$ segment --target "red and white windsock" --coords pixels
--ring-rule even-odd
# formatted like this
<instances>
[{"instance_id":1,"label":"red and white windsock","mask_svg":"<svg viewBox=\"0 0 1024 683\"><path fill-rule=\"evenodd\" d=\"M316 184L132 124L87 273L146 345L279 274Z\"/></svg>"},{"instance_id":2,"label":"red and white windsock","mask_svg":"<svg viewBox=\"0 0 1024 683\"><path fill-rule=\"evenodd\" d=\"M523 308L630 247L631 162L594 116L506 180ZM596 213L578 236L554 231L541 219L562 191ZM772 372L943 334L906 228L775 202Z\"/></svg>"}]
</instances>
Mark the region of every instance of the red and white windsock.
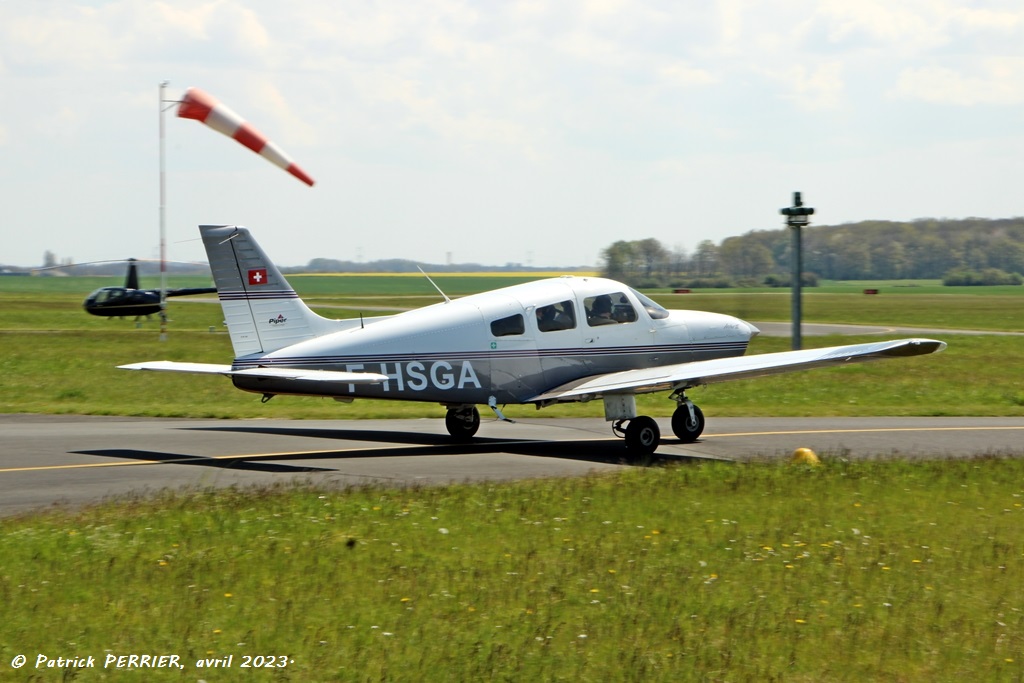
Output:
<instances>
[{"instance_id":1,"label":"red and white windsock","mask_svg":"<svg viewBox=\"0 0 1024 683\"><path fill-rule=\"evenodd\" d=\"M287 171L311 187L315 181L292 161L289 156L236 113L200 88L191 87L187 89L179 105L177 112L178 117L198 120L217 131L233 139Z\"/></svg>"}]
</instances>

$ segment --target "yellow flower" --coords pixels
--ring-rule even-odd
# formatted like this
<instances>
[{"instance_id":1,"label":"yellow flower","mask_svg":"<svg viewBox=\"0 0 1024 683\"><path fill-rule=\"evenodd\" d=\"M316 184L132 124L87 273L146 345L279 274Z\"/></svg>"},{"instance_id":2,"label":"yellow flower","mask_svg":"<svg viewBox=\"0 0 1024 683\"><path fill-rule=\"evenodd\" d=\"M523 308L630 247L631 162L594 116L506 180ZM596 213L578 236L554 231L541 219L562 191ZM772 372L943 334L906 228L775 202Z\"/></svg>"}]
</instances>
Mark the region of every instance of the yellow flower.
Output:
<instances>
[{"instance_id":1,"label":"yellow flower","mask_svg":"<svg viewBox=\"0 0 1024 683\"><path fill-rule=\"evenodd\" d=\"M224 594L224 597L229 598L233 597L233 594L229 592L228 592Z\"/></svg>"}]
</instances>

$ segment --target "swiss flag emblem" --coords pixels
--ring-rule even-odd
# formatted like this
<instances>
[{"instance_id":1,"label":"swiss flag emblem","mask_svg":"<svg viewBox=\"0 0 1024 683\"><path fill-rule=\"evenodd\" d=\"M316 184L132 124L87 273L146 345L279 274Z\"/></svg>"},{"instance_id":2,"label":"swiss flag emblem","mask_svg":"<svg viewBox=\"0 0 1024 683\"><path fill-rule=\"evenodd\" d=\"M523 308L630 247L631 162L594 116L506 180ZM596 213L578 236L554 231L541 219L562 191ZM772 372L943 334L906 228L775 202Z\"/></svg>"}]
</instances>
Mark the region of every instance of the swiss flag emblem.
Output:
<instances>
[{"instance_id":1,"label":"swiss flag emblem","mask_svg":"<svg viewBox=\"0 0 1024 683\"><path fill-rule=\"evenodd\" d=\"M267 283L267 269L263 268L253 269L248 270L248 285L263 285Z\"/></svg>"}]
</instances>

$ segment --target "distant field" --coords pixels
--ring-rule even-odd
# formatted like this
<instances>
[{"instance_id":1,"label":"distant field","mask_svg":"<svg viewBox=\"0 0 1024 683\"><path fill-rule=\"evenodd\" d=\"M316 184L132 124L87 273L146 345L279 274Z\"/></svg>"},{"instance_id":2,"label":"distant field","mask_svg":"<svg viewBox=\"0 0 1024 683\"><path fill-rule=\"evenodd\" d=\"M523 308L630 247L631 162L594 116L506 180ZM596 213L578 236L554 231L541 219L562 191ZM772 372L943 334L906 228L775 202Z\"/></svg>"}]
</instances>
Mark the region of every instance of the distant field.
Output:
<instances>
[{"instance_id":1,"label":"distant field","mask_svg":"<svg viewBox=\"0 0 1024 683\"><path fill-rule=\"evenodd\" d=\"M980 291L966 294L890 293L878 294L809 292L803 296L803 321L809 322L882 325L1022 332L1024 328L1024 289L1012 296L1006 293L986 294ZM653 297L668 308L705 310L730 314L749 321L791 321L791 298L788 292L757 293L735 290L725 290L717 293L661 294Z\"/></svg>"},{"instance_id":2,"label":"distant field","mask_svg":"<svg viewBox=\"0 0 1024 683\"><path fill-rule=\"evenodd\" d=\"M591 276L597 276L598 272L588 271L562 270L549 270L547 271L494 271L472 272L446 272L438 273L426 272L432 278L504 278L529 280L566 275L573 275L582 277ZM346 277L355 278L368 277L395 278L410 277L424 279L424 274L417 272L395 273L346 273L285 273L286 278L329 277Z\"/></svg>"},{"instance_id":3,"label":"distant field","mask_svg":"<svg viewBox=\"0 0 1024 683\"><path fill-rule=\"evenodd\" d=\"M442 416L442 408L433 404L357 401L349 406L317 398L281 397L262 405L257 396L235 390L224 378L124 372L116 369L116 364L163 359L224 363L233 357L220 307L212 296L170 302L170 341L157 342L157 320L135 322L90 316L81 311L81 299L94 282L71 278L0 278L0 366L6 391L0 393L0 411L214 417L277 417L335 419ZM1020 337L933 335L946 340L951 347L938 356L715 385L691 393L709 416L762 415L1024 415L1024 341ZM866 297L855 286L846 293L808 293L804 301L805 321L1015 331L1024 330L1024 296L965 294L887 293ZM316 311L338 319L436 303L440 298L429 284L414 277L370 278L384 294L338 294L339 284L351 284L351 278L311 276L294 280ZM725 312L753 321L789 320L788 293L717 292L655 295L665 306ZM552 407L538 413L531 407L509 407L510 416L601 415L599 402ZM670 414L675 405L659 394L641 397L641 410L656 417ZM755 338L750 353L788 350L788 338ZM806 347L876 340L878 336L805 338ZM480 287L482 280L453 277L442 286L456 293ZM393 294L394 283L423 286L416 294ZM9 291L26 285L45 284L48 292Z\"/></svg>"}]
</instances>

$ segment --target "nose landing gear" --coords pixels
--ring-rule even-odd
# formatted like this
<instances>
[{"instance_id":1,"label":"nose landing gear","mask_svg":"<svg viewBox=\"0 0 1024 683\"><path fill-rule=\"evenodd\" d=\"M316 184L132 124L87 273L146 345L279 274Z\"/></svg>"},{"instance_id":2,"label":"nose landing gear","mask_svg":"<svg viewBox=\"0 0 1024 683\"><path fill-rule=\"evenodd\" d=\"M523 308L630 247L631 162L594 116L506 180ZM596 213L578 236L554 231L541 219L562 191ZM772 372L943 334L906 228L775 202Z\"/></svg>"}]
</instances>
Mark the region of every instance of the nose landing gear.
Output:
<instances>
[{"instance_id":1,"label":"nose landing gear","mask_svg":"<svg viewBox=\"0 0 1024 683\"><path fill-rule=\"evenodd\" d=\"M697 440L703 432L705 425L705 418L700 408L683 395L673 396L678 405L672 416L672 431L684 443L691 443Z\"/></svg>"}]
</instances>

